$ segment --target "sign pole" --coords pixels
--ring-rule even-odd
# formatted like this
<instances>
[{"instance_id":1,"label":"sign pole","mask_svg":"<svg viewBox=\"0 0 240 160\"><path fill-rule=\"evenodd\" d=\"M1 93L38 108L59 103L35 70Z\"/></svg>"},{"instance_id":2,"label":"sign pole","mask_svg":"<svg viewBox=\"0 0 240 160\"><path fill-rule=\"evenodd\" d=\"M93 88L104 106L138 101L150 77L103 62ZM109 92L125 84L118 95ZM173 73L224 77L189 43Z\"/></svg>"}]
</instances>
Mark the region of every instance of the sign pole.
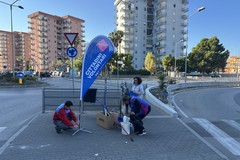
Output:
<instances>
[{"instance_id":1,"label":"sign pole","mask_svg":"<svg viewBox=\"0 0 240 160\"><path fill-rule=\"evenodd\" d=\"M76 39L78 35L78 33L64 33L65 36L71 46L72 47L68 47L66 52L69 58L71 58L72 64L72 77L73 93L73 102L74 100L74 62L73 64L74 60L72 59L77 56L78 52L76 48L74 46L73 48L74 42ZM79 118L78 116L79 121L79 125L77 130L72 134L73 136L80 131L83 131L88 133L92 133L92 132L87 130L84 128L80 127L81 114L80 109L80 105L79 108ZM83 100L81 100L81 106L83 109Z\"/></svg>"},{"instance_id":2,"label":"sign pole","mask_svg":"<svg viewBox=\"0 0 240 160\"><path fill-rule=\"evenodd\" d=\"M72 61L72 78L73 92L73 102L74 100L74 78L73 65L74 67L73 62L74 62L73 59L73 57L71 61Z\"/></svg>"}]
</instances>

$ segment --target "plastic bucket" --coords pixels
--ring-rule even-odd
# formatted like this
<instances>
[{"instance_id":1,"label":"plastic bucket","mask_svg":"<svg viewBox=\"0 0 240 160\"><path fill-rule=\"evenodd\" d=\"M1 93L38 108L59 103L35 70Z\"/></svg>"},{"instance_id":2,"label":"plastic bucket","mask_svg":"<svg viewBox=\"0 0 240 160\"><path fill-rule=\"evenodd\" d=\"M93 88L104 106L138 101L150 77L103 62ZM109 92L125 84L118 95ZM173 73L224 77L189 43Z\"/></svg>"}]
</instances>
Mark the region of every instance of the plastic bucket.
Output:
<instances>
[{"instance_id":1,"label":"plastic bucket","mask_svg":"<svg viewBox=\"0 0 240 160\"><path fill-rule=\"evenodd\" d=\"M121 122L122 130L121 131L123 135L127 135L130 134L130 123L128 122Z\"/></svg>"}]
</instances>

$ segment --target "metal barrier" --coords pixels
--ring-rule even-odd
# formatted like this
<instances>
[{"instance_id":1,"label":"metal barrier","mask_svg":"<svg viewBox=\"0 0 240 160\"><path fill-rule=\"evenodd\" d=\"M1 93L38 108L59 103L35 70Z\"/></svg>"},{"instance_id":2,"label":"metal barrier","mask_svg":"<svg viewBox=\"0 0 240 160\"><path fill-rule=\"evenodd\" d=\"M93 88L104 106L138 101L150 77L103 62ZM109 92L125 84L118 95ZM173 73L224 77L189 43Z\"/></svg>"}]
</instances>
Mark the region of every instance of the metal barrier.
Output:
<instances>
[{"instance_id":1,"label":"metal barrier","mask_svg":"<svg viewBox=\"0 0 240 160\"><path fill-rule=\"evenodd\" d=\"M61 88L43 88L42 92L42 101L43 99L42 106L42 113L44 113L47 111L52 111L56 109L56 107L68 100L70 100L74 103L72 109L76 111L80 109L82 107L80 101L80 89ZM120 110L121 106L122 90L118 89L107 89L106 92L106 104L110 110ZM97 101L94 103L87 102L83 102L84 111L99 111L103 110L104 98L104 93L105 89L97 89L97 92L96 97Z\"/></svg>"}]
</instances>

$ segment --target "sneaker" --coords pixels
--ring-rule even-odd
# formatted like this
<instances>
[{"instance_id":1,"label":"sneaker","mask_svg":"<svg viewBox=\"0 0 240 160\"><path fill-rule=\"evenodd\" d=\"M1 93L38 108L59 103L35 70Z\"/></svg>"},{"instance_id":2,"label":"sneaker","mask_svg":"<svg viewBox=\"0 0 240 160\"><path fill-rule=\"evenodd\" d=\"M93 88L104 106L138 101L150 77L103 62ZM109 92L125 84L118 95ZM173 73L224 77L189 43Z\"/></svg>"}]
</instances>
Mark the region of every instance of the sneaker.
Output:
<instances>
[{"instance_id":1,"label":"sneaker","mask_svg":"<svg viewBox=\"0 0 240 160\"><path fill-rule=\"evenodd\" d=\"M62 130L66 131L69 130L73 130L73 128L71 127L69 127Z\"/></svg>"},{"instance_id":2,"label":"sneaker","mask_svg":"<svg viewBox=\"0 0 240 160\"><path fill-rule=\"evenodd\" d=\"M140 136L142 136L147 134L145 130L143 130L142 133L137 134Z\"/></svg>"},{"instance_id":3,"label":"sneaker","mask_svg":"<svg viewBox=\"0 0 240 160\"><path fill-rule=\"evenodd\" d=\"M56 126L55 128L57 133L62 133L62 132L59 126Z\"/></svg>"}]
</instances>

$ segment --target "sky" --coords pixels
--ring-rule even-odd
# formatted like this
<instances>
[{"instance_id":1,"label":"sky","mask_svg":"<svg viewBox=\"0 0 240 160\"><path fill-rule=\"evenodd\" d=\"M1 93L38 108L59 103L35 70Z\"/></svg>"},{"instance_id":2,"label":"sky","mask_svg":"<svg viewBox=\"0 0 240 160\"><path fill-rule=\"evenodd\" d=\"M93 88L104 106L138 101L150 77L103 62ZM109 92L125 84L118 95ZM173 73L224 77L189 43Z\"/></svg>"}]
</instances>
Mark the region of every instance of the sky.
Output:
<instances>
[{"instance_id":1,"label":"sky","mask_svg":"<svg viewBox=\"0 0 240 160\"><path fill-rule=\"evenodd\" d=\"M40 11L50 14L60 16L71 15L79 18L85 20L85 40L88 42L98 35L103 35L108 36L109 33L115 31L115 25L114 0L22 0L15 3L15 5L20 5L24 7L23 10L13 6L13 27L14 31L28 32L28 20L27 16L35 12ZM240 0L189 0L187 15L192 15L199 7L205 7L205 10L202 11L195 14L188 19L188 40L189 38L188 47L188 52L191 52L192 48L196 46L203 38L210 38L214 36L218 38L225 48L225 49L230 51L230 55L240 56L240 17ZM10 31L11 27L10 7L0 2L0 30ZM0 0L10 4L16 0Z\"/></svg>"}]
</instances>

